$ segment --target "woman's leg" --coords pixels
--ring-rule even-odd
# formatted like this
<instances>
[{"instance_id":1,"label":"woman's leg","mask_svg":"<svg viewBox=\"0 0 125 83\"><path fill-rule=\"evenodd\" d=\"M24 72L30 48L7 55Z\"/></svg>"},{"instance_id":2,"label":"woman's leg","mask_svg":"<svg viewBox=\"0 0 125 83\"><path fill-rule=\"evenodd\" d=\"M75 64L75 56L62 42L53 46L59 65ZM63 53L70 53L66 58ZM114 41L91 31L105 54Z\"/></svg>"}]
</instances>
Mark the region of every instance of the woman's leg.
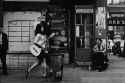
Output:
<instances>
[{"instance_id":1,"label":"woman's leg","mask_svg":"<svg viewBox=\"0 0 125 83\"><path fill-rule=\"evenodd\" d=\"M39 65L39 60L35 61L37 62L33 62L35 63L31 66L25 71L26 75L26 79L28 79L29 74L31 71L32 70Z\"/></svg>"},{"instance_id":2,"label":"woman's leg","mask_svg":"<svg viewBox=\"0 0 125 83\"><path fill-rule=\"evenodd\" d=\"M31 70L39 65L39 61L34 62L28 69L28 72L32 71Z\"/></svg>"},{"instance_id":3,"label":"woman's leg","mask_svg":"<svg viewBox=\"0 0 125 83\"><path fill-rule=\"evenodd\" d=\"M41 64L42 60L41 58L43 57L38 56L36 62L35 62L29 67L27 71L29 72Z\"/></svg>"}]
</instances>

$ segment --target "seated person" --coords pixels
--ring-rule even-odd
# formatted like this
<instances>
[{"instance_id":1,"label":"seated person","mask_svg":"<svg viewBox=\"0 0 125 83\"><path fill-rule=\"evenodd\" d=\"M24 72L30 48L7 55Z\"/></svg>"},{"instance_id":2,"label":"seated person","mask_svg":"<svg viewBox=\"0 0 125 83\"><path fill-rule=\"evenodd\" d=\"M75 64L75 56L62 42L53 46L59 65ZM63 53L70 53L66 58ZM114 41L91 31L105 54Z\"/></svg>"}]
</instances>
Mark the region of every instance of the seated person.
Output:
<instances>
[{"instance_id":1,"label":"seated person","mask_svg":"<svg viewBox=\"0 0 125 83\"><path fill-rule=\"evenodd\" d=\"M93 65L93 69L98 69L99 71L103 70L105 66L104 65L105 60L107 62L108 61L107 56L104 55L104 54L106 50L105 45L103 44L101 39L97 39L96 42L96 43L93 48L94 53L92 57Z\"/></svg>"},{"instance_id":2,"label":"seated person","mask_svg":"<svg viewBox=\"0 0 125 83\"><path fill-rule=\"evenodd\" d=\"M105 52L106 50L105 46L102 41L101 39L97 39L96 41L96 45L95 43L93 50L95 52Z\"/></svg>"}]
</instances>

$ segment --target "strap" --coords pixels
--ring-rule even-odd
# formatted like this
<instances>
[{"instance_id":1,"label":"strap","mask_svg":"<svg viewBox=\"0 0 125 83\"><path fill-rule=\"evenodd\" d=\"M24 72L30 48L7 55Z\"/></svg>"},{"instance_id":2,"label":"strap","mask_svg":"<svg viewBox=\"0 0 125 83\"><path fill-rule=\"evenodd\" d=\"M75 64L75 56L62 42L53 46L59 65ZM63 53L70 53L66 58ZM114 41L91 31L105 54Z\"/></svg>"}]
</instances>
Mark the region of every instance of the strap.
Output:
<instances>
[{"instance_id":1,"label":"strap","mask_svg":"<svg viewBox=\"0 0 125 83\"><path fill-rule=\"evenodd\" d=\"M35 43L34 43L37 47L41 48L41 46L39 44Z\"/></svg>"}]
</instances>

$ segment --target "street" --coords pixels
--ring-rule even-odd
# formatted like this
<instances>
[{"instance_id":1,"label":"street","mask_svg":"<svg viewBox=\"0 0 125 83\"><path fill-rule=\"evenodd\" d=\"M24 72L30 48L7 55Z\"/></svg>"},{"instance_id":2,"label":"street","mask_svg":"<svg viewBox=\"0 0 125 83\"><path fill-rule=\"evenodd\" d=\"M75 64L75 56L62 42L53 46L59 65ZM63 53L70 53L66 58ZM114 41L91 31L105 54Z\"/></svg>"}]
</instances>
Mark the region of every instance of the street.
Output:
<instances>
[{"instance_id":1,"label":"street","mask_svg":"<svg viewBox=\"0 0 125 83\"><path fill-rule=\"evenodd\" d=\"M64 74L63 79L60 83L125 83L125 59L120 57L114 56L109 56L109 66L107 70L102 72L94 71L89 71L84 68L76 67L68 66L70 67L64 67ZM39 72L32 72L30 75L29 79L26 80L25 78L25 74L24 70L18 71L20 70L10 70L8 76L5 76L1 75L0 80L1 78L1 83L57 83L59 82L52 82L51 80L47 79L42 79Z\"/></svg>"}]
</instances>

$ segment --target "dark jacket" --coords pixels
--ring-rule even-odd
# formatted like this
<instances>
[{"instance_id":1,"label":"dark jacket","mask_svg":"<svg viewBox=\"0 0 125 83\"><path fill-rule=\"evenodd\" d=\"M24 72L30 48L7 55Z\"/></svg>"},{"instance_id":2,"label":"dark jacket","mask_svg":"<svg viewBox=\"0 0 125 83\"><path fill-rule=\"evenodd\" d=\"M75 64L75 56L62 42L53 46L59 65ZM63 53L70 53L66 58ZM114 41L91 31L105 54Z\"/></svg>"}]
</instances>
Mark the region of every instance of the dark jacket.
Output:
<instances>
[{"instance_id":1,"label":"dark jacket","mask_svg":"<svg viewBox=\"0 0 125 83\"><path fill-rule=\"evenodd\" d=\"M39 33L49 36L51 33L50 27L46 24L48 23L43 22L38 24L37 24L35 32L35 36L36 35ZM41 31L41 27L45 28L44 29L44 31Z\"/></svg>"},{"instance_id":2,"label":"dark jacket","mask_svg":"<svg viewBox=\"0 0 125 83\"><path fill-rule=\"evenodd\" d=\"M0 50L2 53L7 53L8 47L8 38L6 34L2 32L2 44Z\"/></svg>"}]
</instances>

